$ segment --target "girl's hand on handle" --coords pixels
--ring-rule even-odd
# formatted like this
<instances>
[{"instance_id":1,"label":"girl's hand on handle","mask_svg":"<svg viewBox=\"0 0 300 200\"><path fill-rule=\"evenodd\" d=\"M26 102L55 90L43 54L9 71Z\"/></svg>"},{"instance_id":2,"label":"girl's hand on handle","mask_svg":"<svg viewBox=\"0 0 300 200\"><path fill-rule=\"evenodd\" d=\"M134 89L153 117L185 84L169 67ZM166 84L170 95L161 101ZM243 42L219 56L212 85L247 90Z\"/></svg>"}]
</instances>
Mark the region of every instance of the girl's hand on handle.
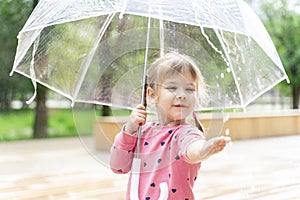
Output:
<instances>
[{"instance_id":1,"label":"girl's hand on handle","mask_svg":"<svg viewBox=\"0 0 300 200\"><path fill-rule=\"evenodd\" d=\"M144 125L146 122L146 116L147 118L146 109L144 105L140 104L139 105L138 104L132 112L131 112L129 120L125 126L125 132L131 134L137 130L140 125Z\"/></svg>"}]
</instances>

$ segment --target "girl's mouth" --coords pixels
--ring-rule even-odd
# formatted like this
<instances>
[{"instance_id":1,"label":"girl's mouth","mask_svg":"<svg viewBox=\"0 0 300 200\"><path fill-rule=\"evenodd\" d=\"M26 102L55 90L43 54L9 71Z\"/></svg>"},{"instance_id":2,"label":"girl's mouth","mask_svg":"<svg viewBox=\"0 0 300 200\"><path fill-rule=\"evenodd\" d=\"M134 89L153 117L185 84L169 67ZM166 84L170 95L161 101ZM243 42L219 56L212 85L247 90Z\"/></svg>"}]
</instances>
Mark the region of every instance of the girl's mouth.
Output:
<instances>
[{"instance_id":1,"label":"girl's mouth","mask_svg":"<svg viewBox=\"0 0 300 200\"><path fill-rule=\"evenodd\" d=\"M183 108L188 107L186 105L182 104L176 104L172 106L174 107Z\"/></svg>"}]
</instances>

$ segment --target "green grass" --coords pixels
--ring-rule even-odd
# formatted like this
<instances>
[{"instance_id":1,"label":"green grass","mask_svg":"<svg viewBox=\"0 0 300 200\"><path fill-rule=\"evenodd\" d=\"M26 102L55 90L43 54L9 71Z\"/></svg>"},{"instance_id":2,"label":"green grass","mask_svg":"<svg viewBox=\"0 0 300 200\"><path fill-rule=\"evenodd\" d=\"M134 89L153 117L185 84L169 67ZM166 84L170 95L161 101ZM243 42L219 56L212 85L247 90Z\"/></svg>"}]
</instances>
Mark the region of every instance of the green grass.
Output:
<instances>
[{"instance_id":1,"label":"green grass","mask_svg":"<svg viewBox=\"0 0 300 200\"><path fill-rule=\"evenodd\" d=\"M31 126L32 128L33 120L33 111L29 110L17 110L19 111L15 111L7 113L1 113L0 116L0 141L14 140L21 139L27 139L31 137L32 133Z\"/></svg>"},{"instance_id":2,"label":"green grass","mask_svg":"<svg viewBox=\"0 0 300 200\"><path fill-rule=\"evenodd\" d=\"M31 139L33 136L34 111L35 110L29 109L25 110L18 110L12 111L8 113L0 113L0 141L6 141L26 139ZM76 129L76 125L73 118L73 114L71 109L59 109L55 110L49 110L48 121L48 137L62 137L79 136ZM91 127L90 130L86 131L87 133L91 133Z\"/></svg>"},{"instance_id":3,"label":"green grass","mask_svg":"<svg viewBox=\"0 0 300 200\"><path fill-rule=\"evenodd\" d=\"M68 137L81 136L92 135L94 123L101 113L101 106L96 108L82 109L72 110L71 108L67 109L48 109L48 138L59 137ZM34 109L26 109L24 110L14 110L8 113L0 113L0 141L9 141L16 140L33 139L33 127L35 111ZM110 113L115 116L128 116L131 111L119 109L115 109Z\"/></svg>"},{"instance_id":4,"label":"green grass","mask_svg":"<svg viewBox=\"0 0 300 200\"><path fill-rule=\"evenodd\" d=\"M72 111L71 109L57 109L53 110L49 110L48 119L48 137L63 137L76 136L78 135L76 129L75 123L73 118Z\"/></svg>"}]
</instances>

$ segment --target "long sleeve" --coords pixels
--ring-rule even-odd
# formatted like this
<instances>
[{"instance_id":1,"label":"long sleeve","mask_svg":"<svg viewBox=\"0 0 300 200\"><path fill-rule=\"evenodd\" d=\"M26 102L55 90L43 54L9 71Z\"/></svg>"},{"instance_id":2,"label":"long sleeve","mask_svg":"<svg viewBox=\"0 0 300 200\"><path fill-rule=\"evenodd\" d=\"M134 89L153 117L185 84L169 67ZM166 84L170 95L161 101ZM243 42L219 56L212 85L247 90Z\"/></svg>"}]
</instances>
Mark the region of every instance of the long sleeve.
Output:
<instances>
[{"instance_id":1,"label":"long sleeve","mask_svg":"<svg viewBox=\"0 0 300 200\"><path fill-rule=\"evenodd\" d=\"M110 166L113 172L121 174L123 173L127 173L131 170L132 160L133 158L136 145L137 139L136 135L130 135L122 131L115 137L115 138L113 146L111 147L110 162Z\"/></svg>"}]
</instances>

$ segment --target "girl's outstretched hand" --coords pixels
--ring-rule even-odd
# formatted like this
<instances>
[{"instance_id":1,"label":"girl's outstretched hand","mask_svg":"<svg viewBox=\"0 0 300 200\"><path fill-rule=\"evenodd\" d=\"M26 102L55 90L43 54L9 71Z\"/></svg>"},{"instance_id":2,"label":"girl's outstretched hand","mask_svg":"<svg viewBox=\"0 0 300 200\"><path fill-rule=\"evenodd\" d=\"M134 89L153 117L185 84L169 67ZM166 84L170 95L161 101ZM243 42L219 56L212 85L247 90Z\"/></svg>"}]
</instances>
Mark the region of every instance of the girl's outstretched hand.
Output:
<instances>
[{"instance_id":1,"label":"girl's outstretched hand","mask_svg":"<svg viewBox=\"0 0 300 200\"><path fill-rule=\"evenodd\" d=\"M227 136L222 136L218 137L212 138L204 143L201 152L200 150L201 157L203 157L205 159L211 156L212 155L217 153L223 150L230 141L231 143L231 138Z\"/></svg>"},{"instance_id":2,"label":"girl's outstretched hand","mask_svg":"<svg viewBox=\"0 0 300 200\"><path fill-rule=\"evenodd\" d=\"M199 140L192 143L189 147L187 151L187 154L191 162L199 162L204 160L217 153L221 151L225 148L227 144L231 142L231 138L226 136L222 136L218 137L212 138L206 141L207 140Z\"/></svg>"},{"instance_id":3,"label":"girl's outstretched hand","mask_svg":"<svg viewBox=\"0 0 300 200\"><path fill-rule=\"evenodd\" d=\"M125 126L125 132L131 134L137 130L140 125L144 125L146 122L146 116L147 118L146 109L144 105L140 104L139 105L138 104L132 112L131 112L129 120Z\"/></svg>"}]
</instances>

